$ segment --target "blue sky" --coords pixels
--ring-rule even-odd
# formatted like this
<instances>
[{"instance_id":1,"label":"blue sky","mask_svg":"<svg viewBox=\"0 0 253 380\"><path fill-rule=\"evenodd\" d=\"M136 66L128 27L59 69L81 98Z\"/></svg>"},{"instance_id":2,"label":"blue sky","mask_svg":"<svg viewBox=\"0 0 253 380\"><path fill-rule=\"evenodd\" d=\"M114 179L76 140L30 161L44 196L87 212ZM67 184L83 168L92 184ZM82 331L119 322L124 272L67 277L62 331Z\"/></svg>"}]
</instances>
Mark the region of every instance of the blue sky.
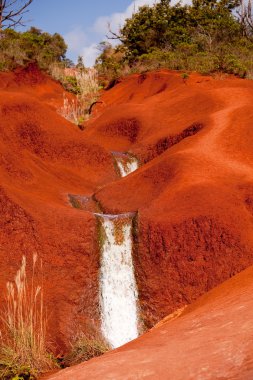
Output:
<instances>
[{"instance_id":1,"label":"blue sky","mask_svg":"<svg viewBox=\"0 0 253 380\"><path fill-rule=\"evenodd\" d=\"M155 0L74 0L34 0L29 8L29 12L25 18L30 20L27 26L35 26L50 33L58 32L63 36L69 47L67 55L70 59L76 61L78 55L82 55L87 66L91 66L94 62L95 58L98 54L97 47L98 43L106 39L107 27L109 21L113 30L117 31L119 26L123 24L125 19L131 16L133 10L145 4L151 5L155 3Z\"/></svg>"}]
</instances>

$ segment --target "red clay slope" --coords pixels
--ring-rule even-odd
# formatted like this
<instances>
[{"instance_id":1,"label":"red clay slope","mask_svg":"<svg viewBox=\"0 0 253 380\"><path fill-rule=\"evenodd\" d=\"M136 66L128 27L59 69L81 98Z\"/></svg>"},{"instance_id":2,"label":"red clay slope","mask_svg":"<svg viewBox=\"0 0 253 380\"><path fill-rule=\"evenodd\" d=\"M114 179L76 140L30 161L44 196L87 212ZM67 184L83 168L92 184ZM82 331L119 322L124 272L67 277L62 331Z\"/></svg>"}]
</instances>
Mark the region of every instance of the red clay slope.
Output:
<instances>
[{"instance_id":1,"label":"red clay slope","mask_svg":"<svg viewBox=\"0 0 253 380\"><path fill-rule=\"evenodd\" d=\"M27 70L14 73L0 73L0 175L1 179L0 192L0 249L1 271L0 281L2 302L6 286L6 281L12 280L21 262L22 255L26 254L28 258L28 266L31 271L31 256L36 252L43 262L43 272L46 304L48 310L51 338L57 347L62 347L77 330L86 326L86 320L98 319L97 284L97 275L99 260L96 238L97 234L95 219L91 213L81 212L71 207L67 194L92 194L97 187L116 178L111 155L96 143L91 145L84 141L82 132L78 128L61 117L56 111L63 102L63 88L32 66Z\"/></svg>"},{"instance_id":2,"label":"red clay slope","mask_svg":"<svg viewBox=\"0 0 253 380\"><path fill-rule=\"evenodd\" d=\"M90 142L98 140L107 149L123 149L131 151L141 159L143 165L139 170L119 181L113 182L96 192L96 197L105 211L114 213L138 210L138 236L136 240L135 264L138 284L142 317L149 327L166 315L192 301L210 289L253 263L253 152L251 144L253 136L253 82L232 78L217 80L192 74L185 84L180 74L165 71L128 78L104 95L103 113L92 122L86 133Z\"/></svg>"},{"instance_id":3,"label":"red clay slope","mask_svg":"<svg viewBox=\"0 0 253 380\"><path fill-rule=\"evenodd\" d=\"M19 266L22 254L27 254L31 262L32 253L36 251L43 260L44 284L52 340L57 342L59 348L65 348L72 336L94 324L99 324L98 291L99 256L96 222L92 213L71 208L67 194L95 195L105 212L138 211L138 225L136 230L134 260L139 291L141 316L145 325L149 327L178 308L190 303L205 292L252 264L253 259L253 151L251 146L253 111L253 81L234 79L217 80L192 74L185 84L179 73L165 71L129 77L102 96L103 104L98 107L83 133L55 112L62 102L63 88L33 67L29 70L10 74L0 73L0 213L0 257L2 264L0 287L4 290L6 281L12 279ZM144 166L123 180L117 177L111 155L111 151L131 151L139 157Z\"/></svg>"},{"instance_id":4,"label":"red clay slope","mask_svg":"<svg viewBox=\"0 0 253 380\"><path fill-rule=\"evenodd\" d=\"M97 380L139 380L144 379L161 380L212 380L216 379L243 380L251 380L253 376L253 326L252 319L253 301L252 297L253 287L253 266L208 293L183 311L181 315L170 321L166 322L123 347L85 363L64 370L47 378L49 380L84 380L88 379Z\"/></svg>"}]
</instances>

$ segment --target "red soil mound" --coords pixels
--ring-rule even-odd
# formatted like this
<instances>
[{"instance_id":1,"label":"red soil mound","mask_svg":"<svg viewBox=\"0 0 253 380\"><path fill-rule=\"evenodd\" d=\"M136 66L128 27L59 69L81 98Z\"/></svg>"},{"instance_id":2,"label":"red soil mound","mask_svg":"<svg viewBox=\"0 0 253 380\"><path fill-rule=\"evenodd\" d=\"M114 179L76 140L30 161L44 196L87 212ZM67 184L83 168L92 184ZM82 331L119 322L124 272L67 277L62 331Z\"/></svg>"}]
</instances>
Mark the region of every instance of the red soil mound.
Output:
<instances>
[{"instance_id":1,"label":"red soil mound","mask_svg":"<svg viewBox=\"0 0 253 380\"><path fill-rule=\"evenodd\" d=\"M252 267L208 293L193 304L180 311L166 320L157 327L130 343L101 357L79 365L64 370L47 378L49 380L67 380L71 379L80 380L92 379L97 380L107 380L111 379L124 380L148 379L157 380L183 380L226 379L249 380L253 378L253 332L252 315L253 269Z\"/></svg>"},{"instance_id":2,"label":"red soil mound","mask_svg":"<svg viewBox=\"0 0 253 380\"><path fill-rule=\"evenodd\" d=\"M139 170L120 180L109 184L95 193L105 212L114 213L138 210L139 229L135 257L137 279L140 291L140 301L144 320L149 327L164 316L189 303L205 292L253 263L252 206L253 155L251 145L253 110L253 82L233 78L217 80L192 74L189 80L185 83L179 74L167 72L151 73L143 77L134 76L123 81L104 95L104 112L92 122L87 132L90 140L95 141L96 136L106 149L126 149L139 157L143 165ZM120 134L119 125L133 117L139 130L135 141L131 141L125 132ZM115 133L119 133L119 139L107 132L109 125L116 125L116 120L120 121ZM160 86L164 91L157 91Z\"/></svg>"},{"instance_id":3,"label":"red soil mound","mask_svg":"<svg viewBox=\"0 0 253 380\"><path fill-rule=\"evenodd\" d=\"M20 264L22 255L26 254L30 263L33 253L37 252L43 261L44 286L52 338L61 347L87 318L98 318L97 289L97 273L99 262L96 238L97 234L95 220L92 214L74 209L69 202L68 193L77 194L92 195L95 189L117 178L110 153L96 143L92 144L86 143L82 133L78 128L65 120L56 112L57 104L62 105L63 88L35 69L35 73L4 73L0 75L0 174L1 178L0 195L1 228L0 233L0 254L2 266L0 283L2 291L1 298L3 298L6 280L12 280Z\"/></svg>"},{"instance_id":4,"label":"red soil mound","mask_svg":"<svg viewBox=\"0 0 253 380\"><path fill-rule=\"evenodd\" d=\"M253 85L251 81L235 79L216 80L192 74L185 84L180 74L165 71L127 78L103 95L102 104L95 106L95 113L83 132L62 118L56 111L62 103L63 88L32 66L28 71L0 74L0 170L1 180L0 205L1 209L0 256L2 263L0 286L4 289L6 280L11 280L20 263L22 254L32 255L35 250L43 260L45 293L49 315L50 330L59 347L64 347L76 331L99 321L98 304L98 278L99 258L96 223L93 213L72 208L67 194L94 195L105 212L138 211L138 232L136 236L134 256L142 317L148 328L174 310L191 302L210 289L253 263L252 213L253 209L253 152L251 148ZM130 151L140 159L143 167L125 178L119 179L114 167L111 151Z\"/></svg>"}]
</instances>

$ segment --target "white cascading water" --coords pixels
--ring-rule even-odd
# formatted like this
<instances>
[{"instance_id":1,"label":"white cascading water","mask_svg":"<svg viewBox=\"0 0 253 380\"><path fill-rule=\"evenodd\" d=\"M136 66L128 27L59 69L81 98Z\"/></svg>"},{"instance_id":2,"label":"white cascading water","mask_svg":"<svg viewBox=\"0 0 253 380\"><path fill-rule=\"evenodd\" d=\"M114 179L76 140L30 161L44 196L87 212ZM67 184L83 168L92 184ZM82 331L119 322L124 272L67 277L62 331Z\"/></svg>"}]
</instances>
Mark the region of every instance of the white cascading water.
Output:
<instances>
[{"instance_id":1,"label":"white cascading water","mask_svg":"<svg viewBox=\"0 0 253 380\"><path fill-rule=\"evenodd\" d=\"M137 158L127 153L116 152L112 152L112 153L114 157L121 176L122 177L124 177L128 175L134 171L138 169L139 165Z\"/></svg>"},{"instance_id":2,"label":"white cascading water","mask_svg":"<svg viewBox=\"0 0 253 380\"><path fill-rule=\"evenodd\" d=\"M101 318L101 328L104 336L112 348L116 348L138 337L138 310L137 306L138 294L132 258L132 215L127 214L123 215L110 215L96 214L101 224L103 231L103 243L101 249L100 278L100 296ZM119 219L123 220L121 226L120 239L117 239L116 224Z\"/></svg>"}]
</instances>

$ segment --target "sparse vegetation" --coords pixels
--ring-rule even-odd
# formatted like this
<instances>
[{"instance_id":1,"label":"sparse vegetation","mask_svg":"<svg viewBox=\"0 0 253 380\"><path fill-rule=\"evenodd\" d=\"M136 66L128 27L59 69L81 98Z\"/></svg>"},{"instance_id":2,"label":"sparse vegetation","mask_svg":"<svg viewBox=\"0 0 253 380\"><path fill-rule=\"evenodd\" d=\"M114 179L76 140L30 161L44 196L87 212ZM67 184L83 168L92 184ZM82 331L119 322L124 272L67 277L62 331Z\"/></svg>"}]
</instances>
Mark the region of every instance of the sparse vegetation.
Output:
<instances>
[{"instance_id":1,"label":"sparse vegetation","mask_svg":"<svg viewBox=\"0 0 253 380\"><path fill-rule=\"evenodd\" d=\"M93 103L97 101L99 93L99 87L98 74L97 70L93 69L89 69L85 70L80 68L76 73L76 77L77 83L79 89L79 93L77 95L77 103L79 107L83 112L77 116L79 116L78 125L89 117L89 113L90 107Z\"/></svg>"},{"instance_id":2,"label":"sparse vegetation","mask_svg":"<svg viewBox=\"0 0 253 380\"><path fill-rule=\"evenodd\" d=\"M88 360L95 357L102 355L107 352L110 348L103 338L98 334L94 336L90 336L85 334L79 334L74 340L71 345L71 349L69 354L64 358L64 362L65 366L75 365Z\"/></svg>"},{"instance_id":3,"label":"sparse vegetation","mask_svg":"<svg viewBox=\"0 0 253 380\"><path fill-rule=\"evenodd\" d=\"M86 114L85 109L79 102L77 98L73 99L69 99L66 95L67 94L63 93L63 103L62 107L58 110L59 114L69 121L78 125L85 120L85 116L84 115Z\"/></svg>"},{"instance_id":4,"label":"sparse vegetation","mask_svg":"<svg viewBox=\"0 0 253 380\"><path fill-rule=\"evenodd\" d=\"M82 124L86 120L88 119L89 115L90 106L98 99L99 89L98 74L95 69L77 69L72 71L74 75L66 77L62 76L61 82L65 88L67 90L76 94L76 98L71 100L64 94L63 97L63 106L59 109L59 113L68 120L78 125Z\"/></svg>"},{"instance_id":5,"label":"sparse vegetation","mask_svg":"<svg viewBox=\"0 0 253 380\"><path fill-rule=\"evenodd\" d=\"M183 81L185 84L188 78L189 80L189 74L187 73L182 73L181 76L183 80Z\"/></svg>"},{"instance_id":6,"label":"sparse vegetation","mask_svg":"<svg viewBox=\"0 0 253 380\"><path fill-rule=\"evenodd\" d=\"M23 255L21 268L17 272L14 282L7 282L7 291L6 304L1 313L1 323L0 360L0 378L5 380L14 379L22 380L35 379L39 373L54 367L55 363L51 356L47 350L46 337L46 319L43 300L43 290L40 285L36 285L35 280L35 272L37 260L37 255L33 255L32 281L28 281L26 270L26 259Z\"/></svg>"}]
</instances>

